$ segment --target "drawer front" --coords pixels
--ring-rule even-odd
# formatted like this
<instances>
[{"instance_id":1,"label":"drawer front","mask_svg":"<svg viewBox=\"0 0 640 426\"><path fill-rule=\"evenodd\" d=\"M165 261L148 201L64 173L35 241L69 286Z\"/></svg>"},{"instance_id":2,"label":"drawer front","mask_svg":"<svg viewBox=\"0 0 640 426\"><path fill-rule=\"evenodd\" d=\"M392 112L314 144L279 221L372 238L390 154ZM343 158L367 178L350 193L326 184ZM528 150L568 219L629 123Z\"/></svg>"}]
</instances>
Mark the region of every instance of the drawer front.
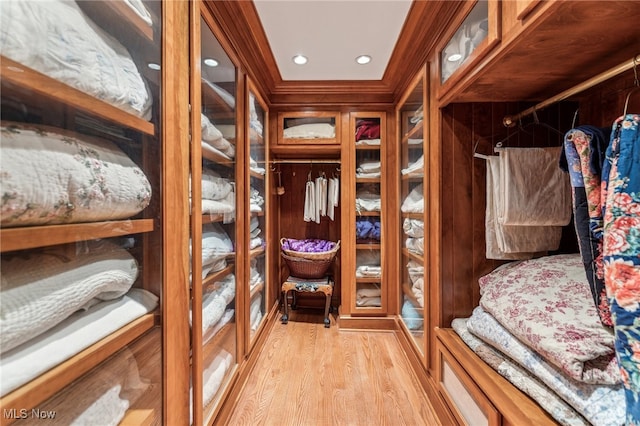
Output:
<instances>
[{"instance_id":1,"label":"drawer front","mask_svg":"<svg viewBox=\"0 0 640 426\"><path fill-rule=\"evenodd\" d=\"M473 426L497 426L501 424L501 417L499 413L490 401L442 344L438 341L437 345L438 357L438 387L452 412L461 424Z\"/></svg>"}]
</instances>

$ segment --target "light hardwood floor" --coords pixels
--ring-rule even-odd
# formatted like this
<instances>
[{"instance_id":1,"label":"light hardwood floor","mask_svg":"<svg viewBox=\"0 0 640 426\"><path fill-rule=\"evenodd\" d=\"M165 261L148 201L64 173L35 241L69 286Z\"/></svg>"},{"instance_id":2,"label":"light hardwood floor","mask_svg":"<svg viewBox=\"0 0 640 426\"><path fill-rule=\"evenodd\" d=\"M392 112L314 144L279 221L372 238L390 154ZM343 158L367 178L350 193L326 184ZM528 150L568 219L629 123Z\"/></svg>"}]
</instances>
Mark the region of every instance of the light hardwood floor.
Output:
<instances>
[{"instance_id":1,"label":"light hardwood floor","mask_svg":"<svg viewBox=\"0 0 640 426\"><path fill-rule=\"evenodd\" d=\"M264 347L230 418L229 425L280 425L321 426L330 425L343 426L408 425L412 426L439 425L430 403L413 373L396 337L390 331L340 331L333 316L331 328L324 329L322 311L301 309L290 313L290 322L286 325L276 323L269 333Z\"/></svg>"}]
</instances>

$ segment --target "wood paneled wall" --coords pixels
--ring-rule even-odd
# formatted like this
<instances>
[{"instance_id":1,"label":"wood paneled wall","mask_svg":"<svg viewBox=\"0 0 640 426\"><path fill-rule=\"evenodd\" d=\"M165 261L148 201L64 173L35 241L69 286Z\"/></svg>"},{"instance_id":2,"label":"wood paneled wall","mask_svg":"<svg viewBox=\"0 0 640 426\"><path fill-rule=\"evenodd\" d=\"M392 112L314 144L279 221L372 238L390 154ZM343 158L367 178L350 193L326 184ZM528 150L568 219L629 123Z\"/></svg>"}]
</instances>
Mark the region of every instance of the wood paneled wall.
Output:
<instances>
[{"instance_id":1,"label":"wood paneled wall","mask_svg":"<svg viewBox=\"0 0 640 426\"><path fill-rule=\"evenodd\" d=\"M442 142L442 237L441 258L442 326L449 326L452 318L468 316L479 301L480 296L477 282L478 278L494 269L501 262L485 259L486 162L474 157L474 146L479 154L492 155L495 144L508 137L503 146L517 147L534 146L559 146L562 142L562 135L543 126L525 126L523 130L505 128L501 122L505 115L518 113L532 105L523 103L466 103L462 104L451 104L442 110L441 138ZM572 102L560 104L538 113L538 120L564 133L570 129L577 104ZM563 236L560 252L577 252L577 246L573 224L569 224ZM527 118L523 123L530 123L533 118Z\"/></svg>"},{"instance_id":2,"label":"wood paneled wall","mask_svg":"<svg viewBox=\"0 0 640 426\"><path fill-rule=\"evenodd\" d=\"M304 206L306 185L309 172L311 172L311 178L315 180L322 172L328 178L339 174L338 168L341 164L323 164L302 163L298 164L281 164L274 166L281 171L281 180L285 190L284 195L275 195L275 202L277 214L277 250L273 256L274 262L278 262L276 270L280 271L279 276L279 284L288 277L288 269L280 255L279 244L280 238L316 238L337 241L341 239L341 206L336 207L333 221L324 216L319 224L304 221ZM339 251L333 266L333 275L335 282L333 297L333 306L338 306L340 302L340 261L341 253ZM300 307L306 305L324 307L324 297L310 297L301 292L298 299ZM277 174L272 180L277 186Z\"/></svg>"}]
</instances>

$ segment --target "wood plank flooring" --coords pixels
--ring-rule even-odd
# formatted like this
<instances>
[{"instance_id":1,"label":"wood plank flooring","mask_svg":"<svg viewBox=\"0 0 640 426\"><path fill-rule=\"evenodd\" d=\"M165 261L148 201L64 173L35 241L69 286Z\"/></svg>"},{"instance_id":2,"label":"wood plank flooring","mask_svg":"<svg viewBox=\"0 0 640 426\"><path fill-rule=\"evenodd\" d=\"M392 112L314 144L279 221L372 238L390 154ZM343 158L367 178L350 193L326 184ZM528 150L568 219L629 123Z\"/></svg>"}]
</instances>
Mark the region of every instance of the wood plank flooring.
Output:
<instances>
[{"instance_id":1,"label":"wood plank flooring","mask_svg":"<svg viewBox=\"0 0 640 426\"><path fill-rule=\"evenodd\" d=\"M290 313L290 322L286 325L276 322L270 332L254 369L249 378L230 417L228 425L280 425L321 426L332 425L347 426L402 425L415 426L440 424L427 397L413 373L396 337L389 331L353 331L339 330L333 317L331 328L324 329L322 311L301 309Z\"/></svg>"}]
</instances>

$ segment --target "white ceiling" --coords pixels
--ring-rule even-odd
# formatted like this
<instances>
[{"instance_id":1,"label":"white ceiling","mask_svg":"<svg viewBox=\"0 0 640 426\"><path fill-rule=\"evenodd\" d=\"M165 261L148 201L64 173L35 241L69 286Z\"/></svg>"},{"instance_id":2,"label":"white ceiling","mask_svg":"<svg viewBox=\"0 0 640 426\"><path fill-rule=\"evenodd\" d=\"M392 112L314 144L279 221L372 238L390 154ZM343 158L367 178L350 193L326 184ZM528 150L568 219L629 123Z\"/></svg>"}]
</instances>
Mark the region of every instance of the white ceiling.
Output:
<instances>
[{"instance_id":1,"label":"white ceiling","mask_svg":"<svg viewBox=\"0 0 640 426\"><path fill-rule=\"evenodd\" d=\"M253 0L283 81L292 80L381 80L411 5L412 0L350 0L344 1L322 0ZM295 65L291 58L298 54L304 55L309 59L306 65ZM372 56L370 64L362 65L356 63L355 58L364 54Z\"/></svg>"}]
</instances>

